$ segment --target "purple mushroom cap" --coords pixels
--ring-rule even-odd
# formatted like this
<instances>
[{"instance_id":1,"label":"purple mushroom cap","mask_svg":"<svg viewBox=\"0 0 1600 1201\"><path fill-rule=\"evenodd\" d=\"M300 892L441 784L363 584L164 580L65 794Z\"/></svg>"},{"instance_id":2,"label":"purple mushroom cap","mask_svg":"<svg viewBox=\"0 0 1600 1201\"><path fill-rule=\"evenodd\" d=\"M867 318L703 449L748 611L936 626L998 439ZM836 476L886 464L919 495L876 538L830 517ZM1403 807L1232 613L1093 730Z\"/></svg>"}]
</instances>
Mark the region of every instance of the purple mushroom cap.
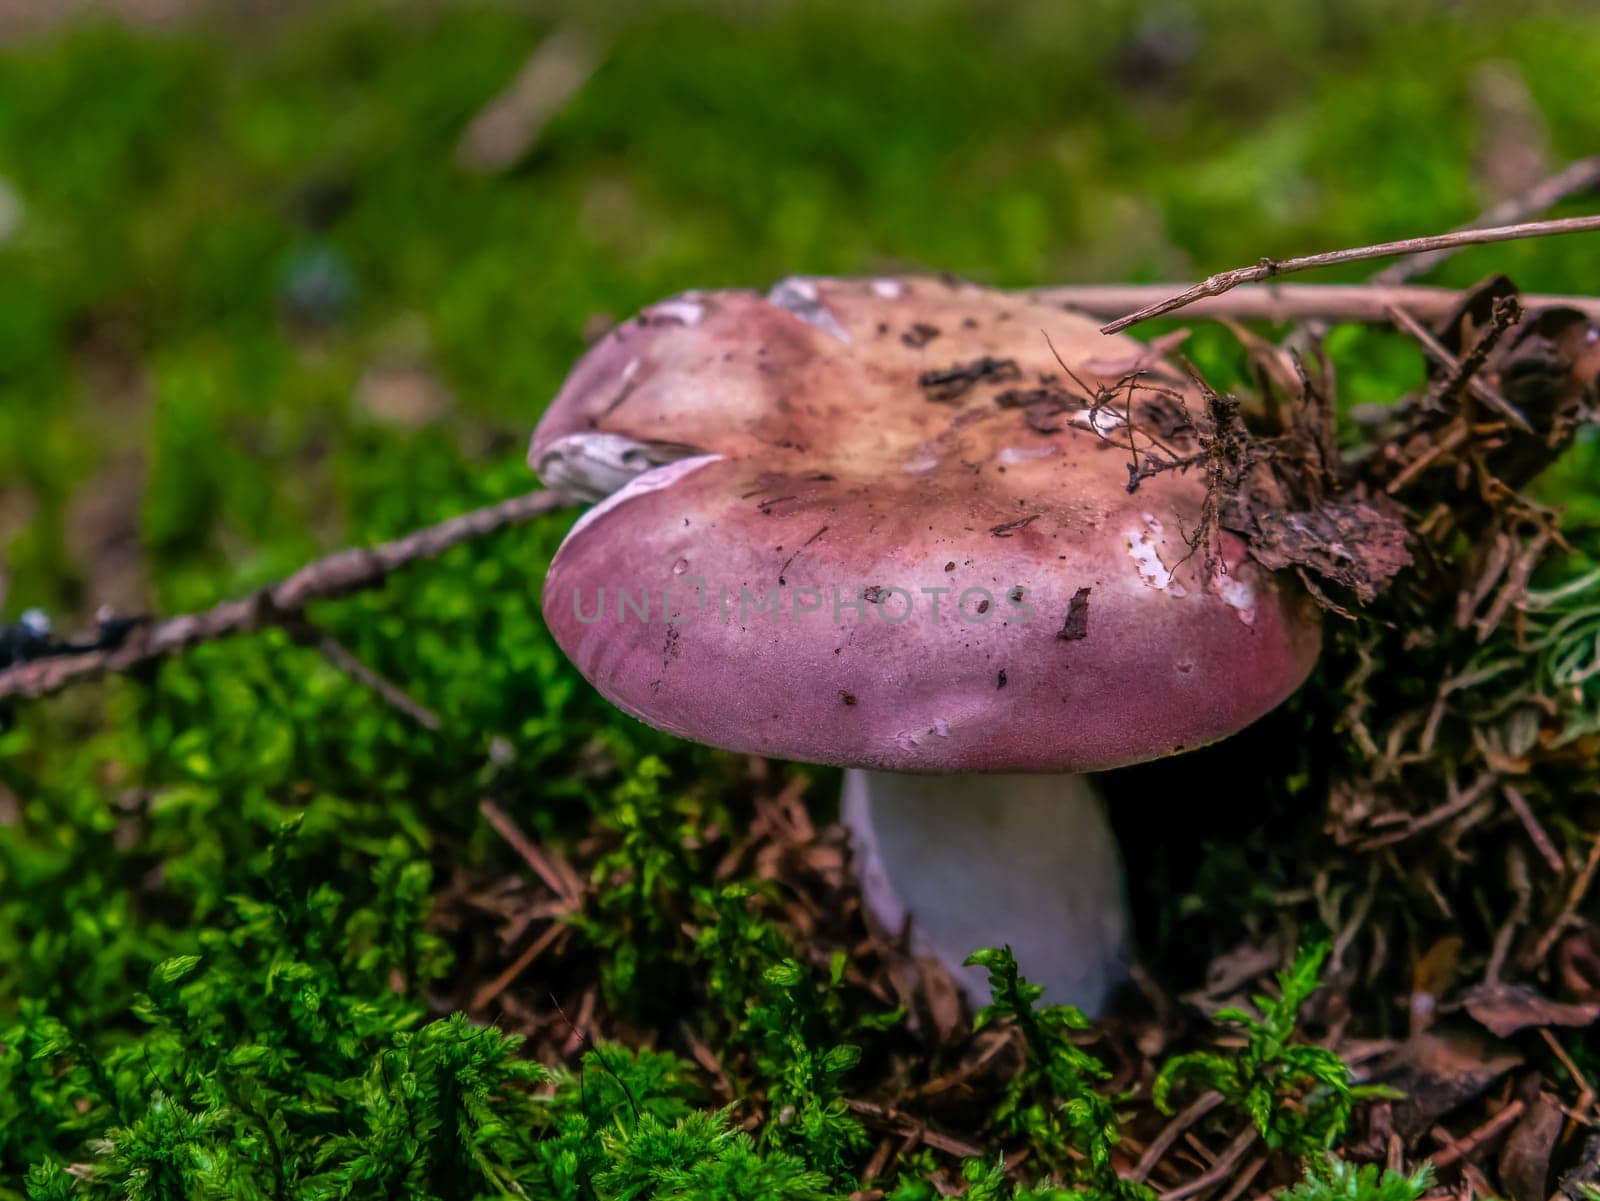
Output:
<instances>
[{"instance_id":1,"label":"purple mushroom cap","mask_svg":"<svg viewBox=\"0 0 1600 1201\"><path fill-rule=\"evenodd\" d=\"M549 482L570 481L596 462L616 467L604 499L578 521L556 555L544 586L543 611L555 638L586 678L616 706L652 725L727 750L852 767L926 773L1095 771L1180 752L1229 736L1277 705L1306 678L1321 645L1318 613L1297 583L1264 570L1224 531L1208 549L1185 540L1201 528L1207 488L1199 470L1161 472L1129 489L1130 461L1198 448L1185 409L1200 410L1196 385L1128 337L1105 338L1087 319L998 292L932 279L876 280L787 280L765 296L743 291L691 293L657 305L610 333L578 365L537 429L529 458ZM1093 394L1118 384L1110 406Z\"/></svg>"}]
</instances>

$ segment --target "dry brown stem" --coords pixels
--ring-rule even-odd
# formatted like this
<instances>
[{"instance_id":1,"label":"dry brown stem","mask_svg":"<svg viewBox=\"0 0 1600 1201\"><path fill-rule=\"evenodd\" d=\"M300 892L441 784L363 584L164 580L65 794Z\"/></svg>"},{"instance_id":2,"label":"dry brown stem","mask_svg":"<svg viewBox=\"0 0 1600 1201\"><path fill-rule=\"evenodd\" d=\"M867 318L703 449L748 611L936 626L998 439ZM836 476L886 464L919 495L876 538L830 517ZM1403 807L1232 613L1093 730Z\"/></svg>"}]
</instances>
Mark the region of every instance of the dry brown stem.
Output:
<instances>
[{"instance_id":1,"label":"dry brown stem","mask_svg":"<svg viewBox=\"0 0 1600 1201\"><path fill-rule=\"evenodd\" d=\"M1258 264L1217 273L1181 292L1109 322L1101 328L1107 334L1117 333L1137 323L1181 309L1205 298L1219 296L1243 284L1253 283L1292 273L1362 261L1478 245L1600 230L1600 214L1531 222L1405 239L1276 260L1264 257Z\"/></svg>"},{"instance_id":2,"label":"dry brown stem","mask_svg":"<svg viewBox=\"0 0 1600 1201\"><path fill-rule=\"evenodd\" d=\"M1528 220L1548 210L1568 197L1600 187L1600 155L1574 161L1559 172L1541 181L1522 193L1493 206L1458 231L1506 225ZM1455 247L1410 255L1376 273L1372 278L1371 283L1387 286L1399 285L1428 272L1452 255Z\"/></svg>"},{"instance_id":3,"label":"dry brown stem","mask_svg":"<svg viewBox=\"0 0 1600 1201\"><path fill-rule=\"evenodd\" d=\"M302 621L305 609L312 603L380 585L390 573L413 562L435 557L453 546L529 520L574 502L559 492L538 491L475 510L377 546L341 550L307 564L279 583L264 586L241 598L221 603L208 610L138 625L115 647L71 654L52 655L0 670L0 700L44 697L74 683L129 670L208 641L269 628L292 628Z\"/></svg>"},{"instance_id":4,"label":"dry brown stem","mask_svg":"<svg viewBox=\"0 0 1600 1201\"><path fill-rule=\"evenodd\" d=\"M1446 320L1457 308L1466 293L1456 289L1427 286L1396 286L1373 283L1339 284L1262 283L1241 285L1224 294L1199 299L1186 306L1186 316L1216 319L1254 320L1285 323L1316 319L1328 322L1390 323L1392 309L1399 309L1428 325ZM1185 289L1181 282L1126 285L1061 285L1029 290L1029 298L1107 320L1159 302ZM1564 307L1576 309L1600 321L1600 297L1529 293L1521 298L1529 309Z\"/></svg>"}]
</instances>

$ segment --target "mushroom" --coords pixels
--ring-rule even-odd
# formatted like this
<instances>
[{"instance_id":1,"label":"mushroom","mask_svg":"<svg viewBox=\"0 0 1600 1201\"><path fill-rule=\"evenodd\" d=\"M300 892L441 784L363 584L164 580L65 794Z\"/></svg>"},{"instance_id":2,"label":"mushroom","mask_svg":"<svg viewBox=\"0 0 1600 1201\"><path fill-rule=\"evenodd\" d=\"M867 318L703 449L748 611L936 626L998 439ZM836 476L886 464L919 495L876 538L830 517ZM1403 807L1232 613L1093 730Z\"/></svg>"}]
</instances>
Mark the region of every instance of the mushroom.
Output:
<instances>
[{"instance_id":1,"label":"mushroom","mask_svg":"<svg viewBox=\"0 0 1600 1201\"><path fill-rule=\"evenodd\" d=\"M983 974L961 965L972 949L1007 942L1049 999L1097 1011L1126 972L1130 941L1119 859L1098 792L1086 774L1178 753L1230 736L1283 701L1306 678L1321 645L1318 615L1298 585L1264 571L1226 530L1198 549L1184 540L1203 527L1206 486L1200 471L1161 470L1130 488L1130 465L1198 450L1183 400L1199 401L1196 385L1130 337L1106 338L1085 318L995 291L935 279L788 280L765 295L744 291L688 293L654 306L612 332L580 361L535 431L529 460L546 482L604 498L579 519L551 562L542 603L553 636L587 679L616 706L652 726L722 749L847 767L842 806L870 919L892 936L908 930L912 951L942 960L973 999L982 999Z\"/></svg>"}]
</instances>

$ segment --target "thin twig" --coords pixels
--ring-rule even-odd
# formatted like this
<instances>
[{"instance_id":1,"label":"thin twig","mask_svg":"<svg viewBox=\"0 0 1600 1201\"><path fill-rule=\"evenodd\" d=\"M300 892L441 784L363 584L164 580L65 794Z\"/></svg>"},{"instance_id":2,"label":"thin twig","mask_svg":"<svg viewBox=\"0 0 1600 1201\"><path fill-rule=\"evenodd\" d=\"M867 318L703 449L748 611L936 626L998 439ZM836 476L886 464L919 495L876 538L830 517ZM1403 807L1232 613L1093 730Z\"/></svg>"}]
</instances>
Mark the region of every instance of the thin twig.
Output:
<instances>
[{"instance_id":1,"label":"thin twig","mask_svg":"<svg viewBox=\"0 0 1600 1201\"><path fill-rule=\"evenodd\" d=\"M596 989L592 986L585 990L580 1001L576 1020L568 1019L563 1011L562 1016L567 1022L569 1029L568 1037L562 1045L561 1052L563 1058L569 1058L587 1043L594 1050L594 1041L587 1031L592 1022L597 999Z\"/></svg>"},{"instance_id":2,"label":"thin twig","mask_svg":"<svg viewBox=\"0 0 1600 1201\"><path fill-rule=\"evenodd\" d=\"M441 730L441 721L436 713L411 696L403 689L360 660L357 656L331 635L306 624L305 637L323 656L333 666L372 692L397 711L428 730L435 732Z\"/></svg>"},{"instance_id":3,"label":"thin twig","mask_svg":"<svg viewBox=\"0 0 1600 1201\"><path fill-rule=\"evenodd\" d=\"M866 1189L879 1177L883 1174L895 1153L895 1140L886 1136L880 1140L878 1145L859 1178L862 1189Z\"/></svg>"},{"instance_id":4,"label":"thin twig","mask_svg":"<svg viewBox=\"0 0 1600 1201\"><path fill-rule=\"evenodd\" d=\"M581 91L601 63L604 51L589 34L574 27L558 28L543 40L520 68L514 79L471 120L455 148L455 160L463 167L478 174L507 171L530 153L548 123Z\"/></svg>"},{"instance_id":5,"label":"thin twig","mask_svg":"<svg viewBox=\"0 0 1600 1201\"><path fill-rule=\"evenodd\" d=\"M569 908L576 908L581 900L581 883L572 868L563 861L555 861L527 837L503 810L490 799L486 798L480 801L479 810L491 826L532 869L552 892Z\"/></svg>"},{"instance_id":6,"label":"thin twig","mask_svg":"<svg viewBox=\"0 0 1600 1201\"><path fill-rule=\"evenodd\" d=\"M1428 404L1440 404L1454 400L1463 388L1476 379L1488 358L1507 330L1522 317L1523 309L1515 296L1504 296L1494 301L1491 322L1479 335L1471 348L1462 355L1456 365L1428 393ZM1525 432L1532 432L1532 427L1520 413L1501 398L1504 409L1496 410L1518 422Z\"/></svg>"},{"instance_id":7,"label":"thin twig","mask_svg":"<svg viewBox=\"0 0 1600 1201\"><path fill-rule=\"evenodd\" d=\"M1393 307L1388 314L1396 326L1416 340L1434 362L1453 375L1462 373L1462 364L1442 343L1411 314L1398 307ZM1525 432L1532 432L1532 427L1523 414L1482 378L1468 374L1466 378L1466 386L1475 399Z\"/></svg>"},{"instance_id":8,"label":"thin twig","mask_svg":"<svg viewBox=\"0 0 1600 1201\"><path fill-rule=\"evenodd\" d=\"M1548 1028L1541 1027L1538 1032L1580 1088L1580 1094L1575 1108L1580 1113L1586 1112L1593 1104L1596 1098L1596 1092L1584 1074L1559 1041Z\"/></svg>"},{"instance_id":9,"label":"thin twig","mask_svg":"<svg viewBox=\"0 0 1600 1201\"><path fill-rule=\"evenodd\" d=\"M1513 784L1507 783L1501 786L1505 797L1541 856L1558 876L1565 871L1565 862L1549 835L1538 821L1524 795Z\"/></svg>"},{"instance_id":10,"label":"thin twig","mask_svg":"<svg viewBox=\"0 0 1600 1201\"><path fill-rule=\"evenodd\" d=\"M1181 1201L1216 1186L1226 1179L1234 1167L1252 1147L1259 1136L1254 1126L1247 1126L1225 1149L1207 1171L1181 1186L1160 1194L1159 1201Z\"/></svg>"},{"instance_id":11,"label":"thin twig","mask_svg":"<svg viewBox=\"0 0 1600 1201\"><path fill-rule=\"evenodd\" d=\"M342 550L311 562L277 584L262 587L240 599L223 602L207 610L137 626L116 648L42 658L0 670L0 700L42 697L78 682L128 670L208 641L297 623L309 604L380 585L390 573L413 562L435 557L453 546L529 520L575 502L562 492L537 491L464 514L377 546Z\"/></svg>"},{"instance_id":12,"label":"thin twig","mask_svg":"<svg viewBox=\"0 0 1600 1201\"><path fill-rule=\"evenodd\" d=\"M1262 1154L1254 1157L1241 1169L1227 1191L1220 1197L1218 1201L1236 1201L1249 1187L1268 1161L1268 1155Z\"/></svg>"},{"instance_id":13,"label":"thin twig","mask_svg":"<svg viewBox=\"0 0 1600 1201\"><path fill-rule=\"evenodd\" d=\"M1434 463L1464 446L1471 439L1472 431L1470 426L1460 423L1431 445L1408 464L1386 485L1385 490L1389 495L1396 495L1410 485Z\"/></svg>"},{"instance_id":14,"label":"thin twig","mask_svg":"<svg viewBox=\"0 0 1600 1201\"><path fill-rule=\"evenodd\" d=\"M1436 807L1411 818L1399 829L1370 837L1353 845L1357 852L1368 852L1408 840L1418 834L1437 826L1469 809L1481 799L1497 781L1498 777L1493 772L1484 772L1464 792L1452 781L1447 781L1447 799Z\"/></svg>"},{"instance_id":15,"label":"thin twig","mask_svg":"<svg viewBox=\"0 0 1600 1201\"><path fill-rule=\"evenodd\" d=\"M1500 226L1531 219L1573 195L1600 187L1600 155L1574 161L1556 174L1542 180L1521 194L1506 199L1488 209L1471 222L1457 228L1463 230ZM1377 273L1370 279L1373 284L1395 286L1428 272L1453 255L1456 247L1409 255Z\"/></svg>"},{"instance_id":16,"label":"thin twig","mask_svg":"<svg viewBox=\"0 0 1600 1201\"><path fill-rule=\"evenodd\" d=\"M1585 866L1573 885L1557 917L1540 938L1529 961L1529 967L1540 964L1545 960L1561 933L1578 909L1594 880L1596 873L1600 868L1600 837L1596 837L1592 842Z\"/></svg>"},{"instance_id":17,"label":"thin twig","mask_svg":"<svg viewBox=\"0 0 1600 1201\"><path fill-rule=\"evenodd\" d=\"M1100 328L1107 334L1119 332L1135 324L1180 309L1201 299L1220 295L1242 285L1301 271L1414 253L1600 230L1600 215L1588 215L1405 239L1277 260L1265 258L1255 265L1217 273L1180 293L1110 322Z\"/></svg>"},{"instance_id":18,"label":"thin twig","mask_svg":"<svg viewBox=\"0 0 1600 1201\"><path fill-rule=\"evenodd\" d=\"M1533 893L1525 854L1519 846L1512 845L1507 851L1507 876L1516 897L1512 911L1497 930L1489 959L1483 974L1484 983L1491 985L1500 983L1503 971L1518 931L1528 923L1532 905Z\"/></svg>"},{"instance_id":19,"label":"thin twig","mask_svg":"<svg viewBox=\"0 0 1600 1201\"><path fill-rule=\"evenodd\" d=\"M1430 325L1449 317L1459 306L1466 293L1457 289L1428 286L1386 286L1367 283L1339 284L1262 283L1242 285L1222 295L1200 299L1187 306L1187 316L1216 319L1227 318L1285 323L1313 319L1377 324L1388 324L1390 307L1399 308ZM1180 282L1130 285L1057 285L1026 291L1028 299L1106 320L1161 301L1184 289ZM1531 294L1520 297L1528 310L1562 307L1577 309L1592 319L1600 319L1600 297L1552 294Z\"/></svg>"},{"instance_id":20,"label":"thin twig","mask_svg":"<svg viewBox=\"0 0 1600 1201\"><path fill-rule=\"evenodd\" d=\"M928 1128L925 1123L901 1113L893 1107L863 1100L846 1098L844 1105L853 1112L888 1124L899 1133L915 1136L917 1140L931 1147L960 1158L972 1158L983 1154L983 1149L975 1145Z\"/></svg>"},{"instance_id":21,"label":"thin twig","mask_svg":"<svg viewBox=\"0 0 1600 1201\"><path fill-rule=\"evenodd\" d=\"M1600 181L1600 156L1572 163L1560 172L1539 182L1521 194L1502 201L1456 229L1467 230L1506 225L1536 218L1567 197L1592 188ZM1400 289L1412 278L1430 270L1456 253L1456 247L1427 253L1411 255L1372 274L1367 283L1380 287ZM1336 318L1320 314L1304 320L1291 336L1291 341L1308 340L1314 344L1326 336L1328 324ZM1420 315L1432 323L1450 314L1447 309L1435 316Z\"/></svg>"},{"instance_id":22,"label":"thin twig","mask_svg":"<svg viewBox=\"0 0 1600 1201\"><path fill-rule=\"evenodd\" d=\"M1446 1148L1432 1157L1434 1166L1441 1170L1474 1153L1515 1122L1525 1108L1525 1103L1519 1099L1512 1101L1502 1110L1470 1133L1458 1139L1451 1136L1441 1127L1435 1127L1431 1133Z\"/></svg>"},{"instance_id":23,"label":"thin twig","mask_svg":"<svg viewBox=\"0 0 1600 1201\"><path fill-rule=\"evenodd\" d=\"M1480 643L1484 642L1497 627L1514 602L1526 595L1529 580L1535 567L1542 561L1548 544L1554 540L1561 546L1558 532L1549 524L1535 533L1521 548L1505 574L1503 584L1488 610L1473 623ZM1480 730L1474 727L1475 738Z\"/></svg>"},{"instance_id":24,"label":"thin twig","mask_svg":"<svg viewBox=\"0 0 1600 1201\"><path fill-rule=\"evenodd\" d=\"M469 1001L468 1008L469 1012L478 1012L484 1009L518 978L536 959L553 945L570 928L561 921L551 923L534 942L497 976L482 987Z\"/></svg>"},{"instance_id":25,"label":"thin twig","mask_svg":"<svg viewBox=\"0 0 1600 1201\"><path fill-rule=\"evenodd\" d=\"M1144 1181L1163 1159L1173 1143L1207 1114L1221 1104L1224 1098L1219 1092L1212 1090L1203 1094L1183 1110L1175 1115L1145 1150L1137 1164L1127 1178L1134 1181Z\"/></svg>"}]
</instances>

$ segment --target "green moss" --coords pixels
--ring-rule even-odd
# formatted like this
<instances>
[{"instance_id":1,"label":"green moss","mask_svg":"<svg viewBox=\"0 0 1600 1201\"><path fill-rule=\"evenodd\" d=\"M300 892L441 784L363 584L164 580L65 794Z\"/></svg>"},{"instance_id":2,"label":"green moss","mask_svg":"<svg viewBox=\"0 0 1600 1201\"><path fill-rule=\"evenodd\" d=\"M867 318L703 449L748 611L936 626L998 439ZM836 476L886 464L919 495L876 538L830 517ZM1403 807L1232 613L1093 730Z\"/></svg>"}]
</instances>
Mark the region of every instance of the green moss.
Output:
<instances>
[{"instance_id":1,"label":"green moss","mask_svg":"<svg viewBox=\"0 0 1600 1201\"><path fill-rule=\"evenodd\" d=\"M1587 154L1600 137L1592 99L1600 26L1585 6L1324 4L866 5L810 0L739 13L682 9L581 15L611 40L604 66L514 171L480 179L452 165L455 138L550 27L508 5L323 5L266 25L144 33L84 27L0 51L0 176L24 203L25 219L0 253L0 502L7 618L33 603L86 616L99 599L97 536L136 540L153 608L189 609L282 574L321 549L388 535L528 488L522 442L583 343L584 324L689 286L760 285L791 271L947 270L1003 284L1186 276L1276 254L1446 227L1476 212L1471 73L1491 57L1520 69L1546 118L1556 156ZM440 733L414 729L308 650L275 633L203 648L154 671L0 717L0 1196L335 1196L812 1197L848 1193L866 1152L844 1083L897 1015L840 1001L839 973L811 965L758 913L762 884L720 880L694 840L723 817L732 764L618 717L583 684L544 632L534 599L568 518L555 516L405 571L380 591L319 607L317 621L442 716ZM792 1114L747 1136L711 1105L691 1064L605 1046L547 1085L507 1038L436 1014L429 995L452 971L424 914L455 868L512 869L476 808L488 793L540 838L569 838L598 814L616 845L601 906L574 925L619 1009L641 971L706 1000L695 1020L738 1065L737 1088ZM1503 267L1531 290L1591 289L1600 243L1579 239L1466 254L1443 273L1454 282ZM1387 400L1418 379L1415 356L1363 331L1334 339L1348 400ZM1028 1078L1021 1137L1067 1136L1058 1102L1077 1099L1091 1156L1110 1121L1083 1080ZM399 420L363 398L375 366L407 370L433 390L426 422ZM1595 524L1591 443L1548 484L1581 531ZM1242 363L1223 338L1200 333L1191 348L1209 375L1236 379ZM992 1158L966 1168L973 1197L1008 1191ZM1165 36L1191 47L1166 66L1129 66ZM80 501L105 496L114 529L85 532ZM1218 867L1217 905L1263 892ZM138 486L111 492L109 465L133 462ZM1057 1070L1065 1043L1052 1034L1034 1072ZM485 768L493 738L511 746L510 762ZM93 1164L77 1186L50 1165ZM932 1186L908 1172L899 1196Z\"/></svg>"}]
</instances>

